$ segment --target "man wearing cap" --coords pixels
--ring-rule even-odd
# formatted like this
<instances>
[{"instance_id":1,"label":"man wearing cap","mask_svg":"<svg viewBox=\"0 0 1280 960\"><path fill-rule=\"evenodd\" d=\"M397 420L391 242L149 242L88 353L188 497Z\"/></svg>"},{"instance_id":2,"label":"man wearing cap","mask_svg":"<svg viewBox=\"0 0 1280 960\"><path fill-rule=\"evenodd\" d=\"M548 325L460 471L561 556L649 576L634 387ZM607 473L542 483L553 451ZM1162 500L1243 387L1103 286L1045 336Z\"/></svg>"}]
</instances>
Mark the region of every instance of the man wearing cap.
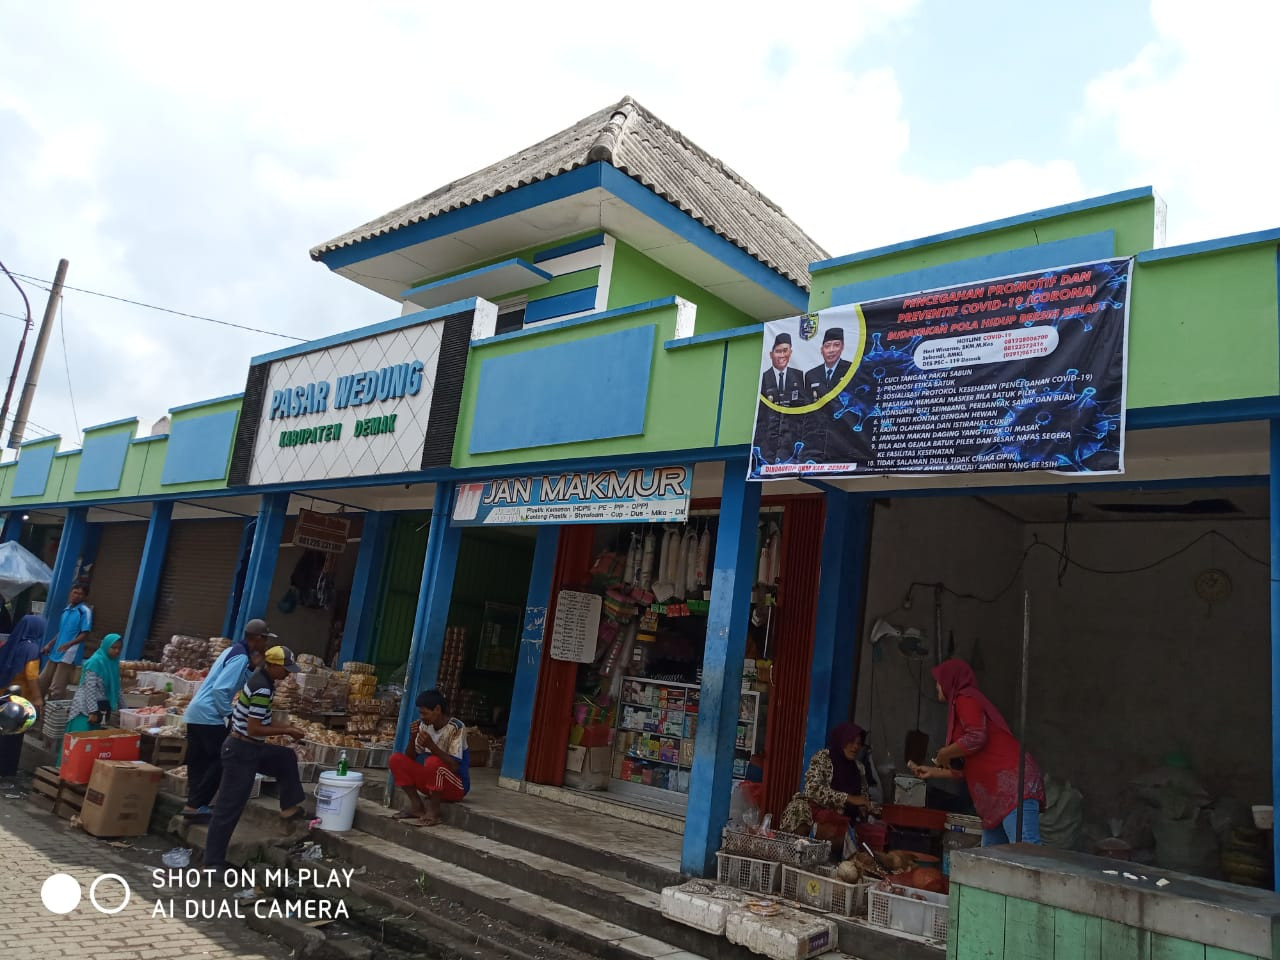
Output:
<instances>
[{"instance_id":1,"label":"man wearing cap","mask_svg":"<svg viewBox=\"0 0 1280 960\"><path fill-rule=\"evenodd\" d=\"M823 363L807 371L804 376L806 399L811 402L824 398L834 391L852 366L851 362L842 358L844 347L844 333L842 328L832 327L825 332L821 346Z\"/></svg>"},{"instance_id":2,"label":"man wearing cap","mask_svg":"<svg viewBox=\"0 0 1280 960\"><path fill-rule=\"evenodd\" d=\"M273 726L271 706L276 683L298 670L292 650L283 646L272 646L264 652L262 665L251 674L233 701L229 731L221 749L222 779L210 821L203 864L207 868L226 867L227 846L252 792L256 773L276 779L282 820L288 822L305 819L304 794L299 775L297 756L289 747L265 743L267 736L287 736L299 741L305 734L296 726Z\"/></svg>"},{"instance_id":3,"label":"man wearing cap","mask_svg":"<svg viewBox=\"0 0 1280 960\"><path fill-rule=\"evenodd\" d=\"M188 774L188 799L181 815L190 819L208 817L211 803L218 790L222 775L220 753L227 733L233 698L243 687L251 672L260 662L269 642L278 639L263 619L252 619L246 624L243 639L220 653L185 712L188 745L186 759Z\"/></svg>"}]
</instances>

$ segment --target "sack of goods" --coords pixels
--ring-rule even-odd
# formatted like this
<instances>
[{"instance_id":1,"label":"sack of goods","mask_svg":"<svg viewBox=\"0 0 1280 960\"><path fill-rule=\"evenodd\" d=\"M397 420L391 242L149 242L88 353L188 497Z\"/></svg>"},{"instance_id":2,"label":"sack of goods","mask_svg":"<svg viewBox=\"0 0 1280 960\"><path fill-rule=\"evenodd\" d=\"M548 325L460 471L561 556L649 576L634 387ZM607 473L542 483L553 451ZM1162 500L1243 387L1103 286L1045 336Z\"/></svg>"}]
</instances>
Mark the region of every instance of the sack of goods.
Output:
<instances>
[{"instance_id":1,"label":"sack of goods","mask_svg":"<svg viewBox=\"0 0 1280 960\"><path fill-rule=\"evenodd\" d=\"M189 668L206 671L211 666L213 658L210 654L209 638L174 635L163 649L161 667L162 672L175 673L182 668Z\"/></svg>"}]
</instances>

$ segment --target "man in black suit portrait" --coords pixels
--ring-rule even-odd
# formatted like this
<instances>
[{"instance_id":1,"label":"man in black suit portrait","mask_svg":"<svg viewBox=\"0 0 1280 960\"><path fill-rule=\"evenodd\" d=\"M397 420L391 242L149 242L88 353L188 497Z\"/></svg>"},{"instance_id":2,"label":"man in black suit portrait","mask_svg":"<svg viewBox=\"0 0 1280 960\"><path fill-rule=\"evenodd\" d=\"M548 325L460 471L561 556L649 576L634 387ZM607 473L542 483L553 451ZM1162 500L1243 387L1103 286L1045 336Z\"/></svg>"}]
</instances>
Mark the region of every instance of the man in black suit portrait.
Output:
<instances>
[{"instance_id":1,"label":"man in black suit portrait","mask_svg":"<svg viewBox=\"0 0 1280 960\"><path fill-rule=\"evenodd\" d=\"M792 351L792 339L790 333L778 333L770 353L772 367L762 375L761 396L779 406L786 407L803 405L805 401L803 394L804 378L800 371L789 367Z\"/></svg>"},{"instance_id":2,"label":"man in black suit portrait","mask_svg":"<svg viewBox=\"0 0 1280 960\"><path fill-rule=\"evenodd\" d=\"M823 363L807 371L804 378L806 401L813 402L825 398L834 391L851 367L850 361L841 358L844 348L844 333L842 328L832 327L825 332L821 346Z\"/></svg>"}]
</instances>

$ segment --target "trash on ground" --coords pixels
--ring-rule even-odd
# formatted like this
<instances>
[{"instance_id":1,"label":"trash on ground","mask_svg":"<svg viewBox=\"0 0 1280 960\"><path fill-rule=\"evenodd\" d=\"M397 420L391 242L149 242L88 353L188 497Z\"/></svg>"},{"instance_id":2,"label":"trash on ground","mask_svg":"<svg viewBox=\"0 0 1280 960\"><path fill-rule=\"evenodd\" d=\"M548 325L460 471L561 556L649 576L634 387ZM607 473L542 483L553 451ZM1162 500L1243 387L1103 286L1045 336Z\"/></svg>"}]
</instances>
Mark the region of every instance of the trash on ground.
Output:
<instances>
[{"instance_id":1,"label":"trash on ground","mask_svg":"<svg viewBox=\"0 0 1280 960\"><path fill-rule=\"evenodd\" d=\"M161 859L166 866L177 868L188 867L191 861L192 850L189 848L173 848L164 854Z\"/></svg>"}]
</instances>

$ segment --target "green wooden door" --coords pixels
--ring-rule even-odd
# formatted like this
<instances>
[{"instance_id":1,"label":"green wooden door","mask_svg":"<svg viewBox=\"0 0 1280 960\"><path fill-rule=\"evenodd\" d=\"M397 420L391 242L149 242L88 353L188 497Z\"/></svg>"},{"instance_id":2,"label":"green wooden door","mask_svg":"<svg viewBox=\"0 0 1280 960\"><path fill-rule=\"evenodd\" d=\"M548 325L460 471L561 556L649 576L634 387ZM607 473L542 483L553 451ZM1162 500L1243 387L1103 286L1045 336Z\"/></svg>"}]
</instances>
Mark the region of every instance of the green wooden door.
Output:
<instances>
[{"instance_id":1,"label":"green wooden door","mask_svg":"<svg viewBox=\"0 0 1280 960\"><path fill-rule=\"evenodd\" d=\"M410 648L428 538L430 512L401 513L396 517L390 536L378 594L378 606L374 625L373 660L380 682L402 682Z\"/></svg>"}]
</instances>

